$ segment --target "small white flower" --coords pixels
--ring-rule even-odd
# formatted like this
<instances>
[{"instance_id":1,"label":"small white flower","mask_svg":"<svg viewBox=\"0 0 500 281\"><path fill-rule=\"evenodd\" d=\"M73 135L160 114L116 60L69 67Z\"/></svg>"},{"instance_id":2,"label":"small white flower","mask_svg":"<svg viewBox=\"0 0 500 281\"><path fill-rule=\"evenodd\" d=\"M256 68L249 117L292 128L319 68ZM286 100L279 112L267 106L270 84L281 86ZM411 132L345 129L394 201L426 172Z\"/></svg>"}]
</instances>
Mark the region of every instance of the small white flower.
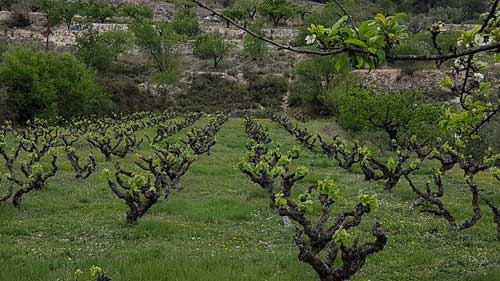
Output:
<instances>
[{"instance_id":1,"label":"small white flower","mask_svg":"<svg viewBox=\"0 0 500 281\"><path fill-rule=\"evenodd\" d=\"M314 34L312 35L307 35L305 39L306 43L306 44L310 45L315 43L316 41L316 35Z\"/></svg>"},{"instance_id":2,"label":"small white flower","mask_svg":"<svg viewBox=\"0 0 500 281\"><path fill-rule=\"evenodd\" d=\"M479 34L476 34L475 37L475 44L479 46L481 46L485 44L484 38Z\"/></svg>"},{"instance_id":3,"label":"small white flower","mask_svg":"<svg viewBox=\"0 0 500 281\"><path fill-rule=\"evenodd\" d=\"M484 80L484 75L481 73L474 73L474 77L477 81L482 82L480 81Z\"/></svg>"}]
</instances>

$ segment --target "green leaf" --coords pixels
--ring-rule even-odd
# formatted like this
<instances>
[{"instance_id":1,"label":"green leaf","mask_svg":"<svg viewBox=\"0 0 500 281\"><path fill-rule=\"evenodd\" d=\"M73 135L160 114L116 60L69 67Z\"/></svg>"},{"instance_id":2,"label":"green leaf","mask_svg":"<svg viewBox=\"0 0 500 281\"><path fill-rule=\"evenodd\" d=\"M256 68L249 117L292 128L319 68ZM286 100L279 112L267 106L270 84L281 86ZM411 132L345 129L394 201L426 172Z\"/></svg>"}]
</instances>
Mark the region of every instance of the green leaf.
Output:
<instances>
[{"instance_id":1,"label":"green leaf","mask_svg":"<svg viewBox=\"0 0 500 281\"><path fill-rule=\"evenodd\" d=\"M379 202L377 196L373 195L369 195L363 194L359 196L359 202L364 205L368 205L372 211L375 211L379 206Z\"/></svg>"},{"instance_id":2,"label":"green leaf","mask_svg":"<svg viewBox=\"0 0 500 281\"><path fill-rule=\"evenodd\" d=\"M361 48L368 48L368 45L364 42L358 39L352 38L351 39L347 39L345 42L345 43L350 45L354 45Z\"/></svg>"},{"instance_id":3,"label":"green leaf","mask_svg":"<svg viewBox=\"0 0 500 281\"><path fill-rule=\"evenodd\" d=\"M287 205L287 201L283 196L285 195L282 193L278 193L275 198L274 202L277 207L280 208L281 208Z\"/></svg>"},{"instance_id":4,"label":"green leaf","mask_svg":"<svg viewBox=\"0 0 500 281\"><path fill-rule=\"evenodd\" d=\"M446 76L445 75L437 84L438 86L445 89L451 89L453 86L453 82L450 77Z\"/></svg>"},{"instance_id":5,"label":"green leaf","mask_svg":"<svg viewBox=\"0 0 500 281\"><path fill-rule=\"evenodd\" d=\"M347 244L348 241L351 237L351 235L342 227L336 231L332 237L333 241L338 244Z\"/></svg>"},{"instance_id":6,"label":"green leaf","mask_svg":"<svg viewBox=\"0 0 500 281\"><path fill-rule=\"evenodd\" d=\"M341 18L332 26L332 30L335 30L339 29L340 25L341 26L350 18L346 15Z\"/></svg>"},{"instance_id":7,"label":"green leaf","mask_svg":"<svg viewBox=\"0 0 500 281\"><path fill-rule=\"evenodd\" d=\"M496 62L500 62L500 53L495 53L493 57L495 61Z\"/></svg>"},{"instance_id":8,"label":"green leaf","mask_svg":"<svg viewBox=\"0 0 500 281\"><path fill-rule=\"evenodd\" d=\"M339 71L344 68L349 62L350 59L348 55L344 53L337 56L336 57L335 67L337 72L341 72Z\"/></svg>"}]
</instances>

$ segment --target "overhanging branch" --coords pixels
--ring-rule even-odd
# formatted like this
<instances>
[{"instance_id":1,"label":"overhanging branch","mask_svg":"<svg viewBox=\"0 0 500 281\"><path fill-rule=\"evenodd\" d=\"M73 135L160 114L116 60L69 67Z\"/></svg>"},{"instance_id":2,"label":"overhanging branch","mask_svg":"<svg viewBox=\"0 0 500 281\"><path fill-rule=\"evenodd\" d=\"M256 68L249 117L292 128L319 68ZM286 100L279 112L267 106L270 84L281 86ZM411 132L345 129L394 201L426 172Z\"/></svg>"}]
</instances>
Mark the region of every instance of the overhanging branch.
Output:
<instances>
[{"instance_id":1,"label":"overhanging branch","mask_svg":"<svg viewBox=\"0 0 500 281\"><path fill-rule=\"evenodd\" d=\"M301 54L305 54L323 56L327 56L351 52L368 54L368 52L362 49L354 48L338 48L327 51L306 49L293 47L285 44L282 44L252 31L212 8L202 3L198 0L190 0L200 7L209 11L213 14L221 18L237 28L252 36L276 47L285 50ZM391 55L386 58L393 61L445 61L466 56L494 50L500 49L500 41L476 47L444 54L424 55Z\"/></svg>"}]
</instances>

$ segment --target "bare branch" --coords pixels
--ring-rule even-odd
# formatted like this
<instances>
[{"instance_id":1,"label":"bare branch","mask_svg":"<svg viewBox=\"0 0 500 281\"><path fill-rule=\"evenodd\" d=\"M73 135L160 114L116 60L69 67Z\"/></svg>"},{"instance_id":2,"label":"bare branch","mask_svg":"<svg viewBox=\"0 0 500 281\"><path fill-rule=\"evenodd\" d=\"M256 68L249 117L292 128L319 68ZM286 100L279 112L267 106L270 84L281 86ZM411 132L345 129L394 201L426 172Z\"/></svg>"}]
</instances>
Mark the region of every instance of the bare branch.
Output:
<instances>
[{"instance_id":1,"label":"bare branch","mask_svg":"<svg viewBox=\"0 0 500 281\"><path fill-rule=\"evenodd\" d=\"M322 56L327 56L350 52L362 53L363 54L369 54L366 50L355 48L338 48L327 51L297 48L277 42L264 36L258 34L241 25L212 8L202 3L198 0L190 0L200 7L207 10L226 21L237 28L256 38L266 42L281 49L301 54L317 55ZM489 44L467 49L461 51L457 51L445 54L423 55L390 55L386 58L393 61L444 61L493 50L500 49L500 42L495 42ZM493 7L497 7L499 0L496 1Z\"/></svg>"}]
</instances>

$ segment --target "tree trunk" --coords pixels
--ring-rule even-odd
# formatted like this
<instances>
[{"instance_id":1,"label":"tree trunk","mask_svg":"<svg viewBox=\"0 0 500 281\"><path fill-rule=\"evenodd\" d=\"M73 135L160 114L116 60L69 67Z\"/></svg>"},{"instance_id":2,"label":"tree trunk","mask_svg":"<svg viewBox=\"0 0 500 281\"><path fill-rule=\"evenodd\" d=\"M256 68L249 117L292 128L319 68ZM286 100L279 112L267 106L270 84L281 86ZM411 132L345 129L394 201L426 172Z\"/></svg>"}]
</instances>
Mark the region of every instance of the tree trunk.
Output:
<instances>
[{"instance_id":1,"label":"tree trunk","mask_svg":"<svg viewBox=\"0 0 500 281\"><path fill-rule=\"evenodd\" d=\"M46 39L46 46L45 46L47 53L49 50L49 42L50 32L51 31L47 30Z\"/></svg>"},{"instance_id":2,"label":"tree trunk","mask_svg":"<svg viewBox=\"0 0 500 281\"><path fill-rule=\"evenodd\" d=\"M130 225L136 225L139 217L139 212L136 210L129 210L127 213L126 218L127 224Z\"/></svg>"},{"instance_id":3,"label":"tree trunk","mask_svg":"<svg viewBox=\"0 0 500 281\"><path fill-rule=\"evenodd\" d=\"M20 190L18 190L15 194L12 201L14 207L19 208L22 198L23 194L27 192L23 189Z\"/></svg>"},{"instance_id":4,"label":"tree trunk","mask_svg":"<svg viewBox=\"0 0 500 281\"><path fill-rule=\"evenodd\" d=\"M214 62L214 68L218 68L217 67L220 61L218 57L215 57L213 58Z\"/></svg>"}]
</instances>

